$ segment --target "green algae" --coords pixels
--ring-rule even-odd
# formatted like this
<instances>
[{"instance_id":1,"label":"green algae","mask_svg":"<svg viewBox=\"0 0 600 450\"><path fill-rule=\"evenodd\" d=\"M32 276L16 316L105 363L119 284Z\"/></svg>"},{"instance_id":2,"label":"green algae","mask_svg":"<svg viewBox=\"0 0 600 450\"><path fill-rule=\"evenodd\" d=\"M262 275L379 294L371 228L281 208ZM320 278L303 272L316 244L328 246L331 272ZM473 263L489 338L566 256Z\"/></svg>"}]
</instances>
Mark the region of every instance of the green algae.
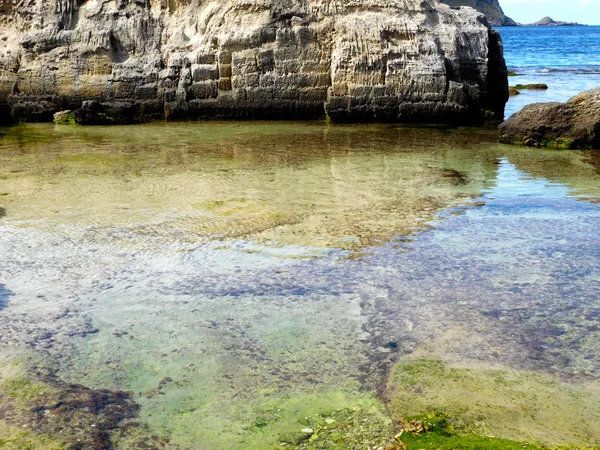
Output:
<instances>
[{"instance_id":1,"label":"green algae","mask_svg":"<svg viewBox=\"0 0 600 450\"><path fill-rule=\"evenodd\" d=\"M25 431L21 428L11 427L4 424L0 421L0 449L11 450L68 450L69 444L55 436L41 435L31 431Z\"/></svg>"},{"instance_id":2,"label":"green algae","mask_svg":"<svg viewBox=\"0 0 600 450\"><path fill-rule=\"evenodd\" d=\"M393 369L389 377L387 398L389 407L395 420L401 421L405 418L437 411L441 413L455 429L466 435L493 436L554 446L580 445L585 446L600 446L600 431L596 425L600 420L600 384L596 382L568 383L553 376L505 368L492 368L475 365L451 365L440 360L407 358L399 362Z\"/></svg>"},{"instance_id":3,"label":"green algae","mask_svg":"<svg viewBox=\"0 0 600 450\"><path fill-rule=\"evenodd\" d=\"M425 448L433 448L439 450L452 450L456 449L475 450L508 450L539 449L537 445L525 442L519 442L506 439L469 434L461 434L451 425L450 421L445 415L438 413L429 414L406 417L403 422L403 427L409 430L400 435L401 442L405 445L406 450L417 450ZM410 432L416 428L418 432Z\"/></svg>"},{"instance_id":4,"label":"green algae","mask_svg":"<svg viewBox=\"0 0 600 450\"><path fill-rule=\"evenodd\" d=\"M574 149L578 148L576 140L564 137L549 137L541 136L519 135L507 136L509 135L501 135L501 142L505 144L516 145L530 147L537 147L564 150Z\"/></svg>"},{"instance_id":5,"label":"green algae","mask_svg":"<svg viewBox=\"0 0 600 450\"><path fill-rule=\"evenodd\" d=\"M78 124L74 116L72 111L63 111L65 112L58 113L54 115L54 123L58 125L76 125Z\"/></svg>"},{"instance_id":6,"label":"green algae","mask_svg":"<svg viewBox=\"0 0 600 450\"><path fill-rule=\"evenodd\" d=\"M22 400L20 401L30 400L38 397L48 389L47 385L27 379L8 379L2 385L2 389L5 395L12 399Z\"/></svg>"},{"instance_id":7,"label":"green algae","mask_svg":"<svg viewBox=\"0 0 600 450\"><path fill-rule=\"evenodd\" d=\"M548 86L545 84L517 84L513 87L518 90L520 89L531 90L547 90Z\"/></svg>"}]
</instances>

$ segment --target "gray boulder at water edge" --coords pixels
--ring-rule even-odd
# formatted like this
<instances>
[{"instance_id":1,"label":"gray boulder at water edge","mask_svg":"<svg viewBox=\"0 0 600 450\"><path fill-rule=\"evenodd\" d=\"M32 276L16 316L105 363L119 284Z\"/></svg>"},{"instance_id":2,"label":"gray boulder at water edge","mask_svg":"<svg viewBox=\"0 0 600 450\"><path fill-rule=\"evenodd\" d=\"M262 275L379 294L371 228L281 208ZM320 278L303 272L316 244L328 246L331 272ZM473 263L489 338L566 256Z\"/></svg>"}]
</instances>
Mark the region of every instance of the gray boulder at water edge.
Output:
<instances>
[{"instance_id":1,"label":"gray boulder at water edge","mask_svg":"<svg viewBox=\"0 0 600 450\"><path fill-rule=\"evenodd\" d=\"M600 149L600 87L578 94L565 103L539 103L528 105L500 125L500 141L504 143L532 146L572 149Z\"/></svg>"}]
</instances>

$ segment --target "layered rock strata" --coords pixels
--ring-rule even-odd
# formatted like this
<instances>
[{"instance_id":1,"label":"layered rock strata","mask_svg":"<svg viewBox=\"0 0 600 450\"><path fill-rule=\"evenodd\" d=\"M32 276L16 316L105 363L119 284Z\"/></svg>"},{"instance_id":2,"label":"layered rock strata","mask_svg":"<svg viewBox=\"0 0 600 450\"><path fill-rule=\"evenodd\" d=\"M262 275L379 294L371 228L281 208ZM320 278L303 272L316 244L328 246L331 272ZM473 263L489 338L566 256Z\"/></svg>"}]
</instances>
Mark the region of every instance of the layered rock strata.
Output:
<instances>
[{"instance_id":1,"label":"layered rock strata","mask_svg":"<svg viewBox=\"0 0 600 450\"><path fill-rule=\"evenodd\" d=\"M498 0L442 0L443 2L453 6L469 6L476 9L485 15L489 22L493 26L516 26L517 24L514 20L504 14Z\"/></svg>"},{"instance_id":2,"label":"layered rock strata","mask_svg":"<svg viewBox=\"0 0 600 450\"><path fill-rule=\"evenodd\" d=\"M0 0L0 101L16 120L51 121L55 111L79 109L83 101L95 100L110 110L110 103L130 104L137 119L162 117L235 118L328 118L341 121L472 122L489 117L501 119L509 93L500 35L491 29L483 15L469 8L453 9L430 0L93 0Z\"/></svg>"},{"instance_id":3,"label":"layered rock strata","mask_svg":"<svg viewBox=\"0 0 600 450\"><path fill-rule=\"evenodd\" d=\"M577 95L565 103L539 103L527 105L520 111L513 115L499 127L500 135L500 141L504 143L532 146L571 149L600 149L600 88L596 88Z\"/></svg>"}]
</instances>

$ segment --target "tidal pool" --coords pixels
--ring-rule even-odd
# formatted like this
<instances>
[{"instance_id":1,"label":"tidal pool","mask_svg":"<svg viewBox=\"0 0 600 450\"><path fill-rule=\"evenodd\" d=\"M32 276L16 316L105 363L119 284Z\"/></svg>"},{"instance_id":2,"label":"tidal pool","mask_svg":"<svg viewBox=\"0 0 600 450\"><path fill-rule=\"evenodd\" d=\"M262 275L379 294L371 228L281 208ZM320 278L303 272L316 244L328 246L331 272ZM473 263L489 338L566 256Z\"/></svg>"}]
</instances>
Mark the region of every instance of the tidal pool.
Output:
<instances>
[{"instance_id":1,"label":"tidal pool","mask_svg":"<svg viewBox=\"0 0 600 450\"><path fill-rule=\"evenodd\" d=\"M600 209L600 173L594 153L524 149L498 145L495 130L411 128L373 125L335 126L319 123L157 123L126 127L64 127L45 124L0 128L0 396L11 408L0 408L0 448L63 448L93 441L96 448L253 449L280 448L391 448L400 418L432 411L446 411L457 426L472 432L551 445L600 445ZM347 412L361 418L363 443L353 441L340 417ZM321 443L314 424L319 420L341 428ZM87 411L84 418L72 414L78 407Z\"/></svg>"}]
</instances>

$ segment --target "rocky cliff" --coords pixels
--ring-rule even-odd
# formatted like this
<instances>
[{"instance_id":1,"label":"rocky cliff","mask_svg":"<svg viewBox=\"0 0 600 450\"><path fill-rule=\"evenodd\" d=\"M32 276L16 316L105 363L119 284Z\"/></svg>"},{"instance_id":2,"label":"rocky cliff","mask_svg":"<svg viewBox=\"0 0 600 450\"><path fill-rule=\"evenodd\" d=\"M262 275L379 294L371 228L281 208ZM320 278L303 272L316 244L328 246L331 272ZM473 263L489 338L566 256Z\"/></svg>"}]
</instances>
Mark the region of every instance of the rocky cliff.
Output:
<instances>
[{"instance_id":1,"label":"rocky cliff","mask_svg":"<svg viewBox=\"0 0 600 450\"><path fill-rule=\"evenodd\" d=\"M385 121L469 122L492 116L502 118L508 87L500 37L481 14L468 8L453 9L429 0L0 0L0 100L16 120L51 120L55 111L78 108L85 99L128 106L136 117L161 117L310 118L327 117L341 121Z\"/></svg>"},{"instance_id":2,"label":"rocky cliff","mask_svg":"<svg viewBox=\"0 0 600 450\"><path fill-rule=\"evenodd\" d=\"M485 15L492 26L515 26L518 24L513 20L505 15L500 5L498 0L442 0L443 2L455 7L462 6L469 6L476 9Z\"/></svg>"}]
</instances>

